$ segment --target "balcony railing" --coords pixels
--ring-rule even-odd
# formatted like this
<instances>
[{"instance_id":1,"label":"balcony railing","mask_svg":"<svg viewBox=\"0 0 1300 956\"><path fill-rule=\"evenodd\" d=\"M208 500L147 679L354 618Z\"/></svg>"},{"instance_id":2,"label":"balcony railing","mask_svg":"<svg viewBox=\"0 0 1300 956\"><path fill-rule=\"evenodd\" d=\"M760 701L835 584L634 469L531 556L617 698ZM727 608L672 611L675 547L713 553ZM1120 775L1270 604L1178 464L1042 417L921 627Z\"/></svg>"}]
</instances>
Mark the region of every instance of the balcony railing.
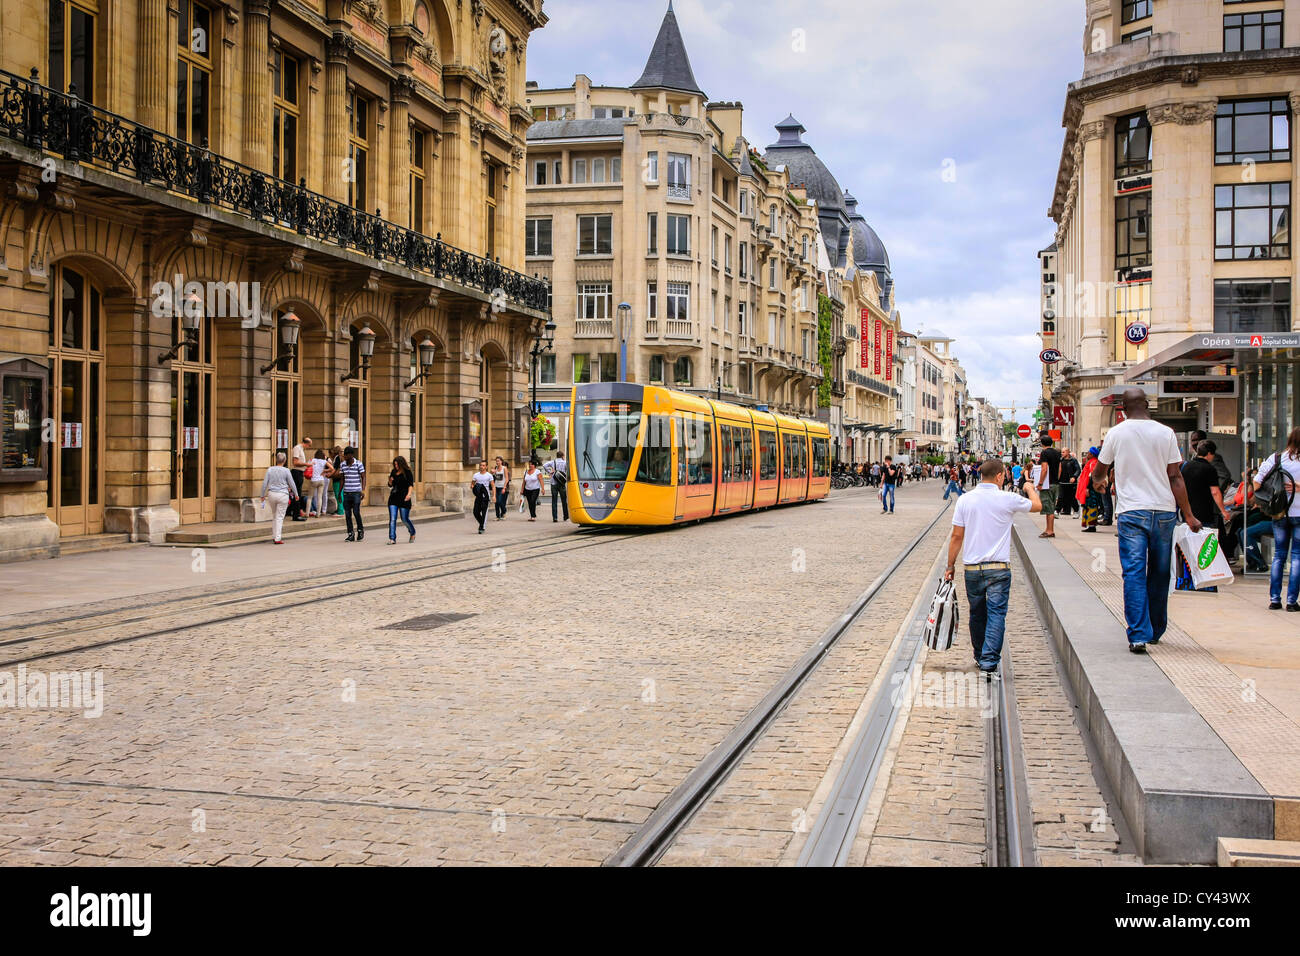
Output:
<instances>
[{"instance_id":1,"label":"balcony railing","mask_svg":"<svg viewBox=\"0 0 1300 956\"><path fill-rule=\"evenodd\" d=\"M614 333L613 319L578 319L575 326L575 338L585 338L612 337Z\"/></svg>"},{"instance_id":2,"label":"balcony railing","mask_svg":"<svg viewBox=\"0 0 1300 956\"><path fill-rule=\"evenodd\" d=\"M679 320L667 319L666 324L665 338L683 338L687 339L694 338L694 332L693 323L689 320Z\"/></svg>"},{"instance_id":3,"label":"balcony railing","mask_svg":"<svg viewBox=\"0 0 1300 956\"><path fill-rule=\"evenodd\" d=\"M667 197L671 199L687 200L691 199L689 183L677 183L669 182L666 187Z\"/></svg>"},{"instance_id":4,"label":"balcony railing","mask_svg":"<svg viewBox=\"0 0 1300 956\"><path fill-rule=\"evenodd\" d=\"M657 337L659 334L659 320L656 318L647 318L645 321L645 335L648 337Z\"/></svg>"},{"instance_id":5,"label":"balcony railing","mask_svg":"<svg viewBox=\"0 0 1300 956\"><path fill-rule=\"evenodd\" d=\"M77 97L74 88L68 95L40 85L34 69L29 80L0 70L0 136L44 153L58 155L69 162L84 163L208 204L327 243L495 295L503 293L506 299L526 308L547 310L547 283L412 230L394 224L305 188L305 178L295 185L104 110Z\"/></svg>"}]
</instances>

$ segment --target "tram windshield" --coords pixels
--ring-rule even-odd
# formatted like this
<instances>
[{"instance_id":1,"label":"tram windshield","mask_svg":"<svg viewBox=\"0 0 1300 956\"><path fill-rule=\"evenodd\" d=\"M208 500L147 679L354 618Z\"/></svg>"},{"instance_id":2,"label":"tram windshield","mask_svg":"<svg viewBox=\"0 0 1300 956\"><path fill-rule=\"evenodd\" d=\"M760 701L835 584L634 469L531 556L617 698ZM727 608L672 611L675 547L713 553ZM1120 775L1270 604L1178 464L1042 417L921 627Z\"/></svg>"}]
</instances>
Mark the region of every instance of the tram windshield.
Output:
<instances>
[{"instance_id":1,"label":"tram windshield","mask_svg":"<svg viewBox=\"0 0 1300 956\"><path fill-rule=\"evenodd\" d=\"M604 480L623 481L627 479L638 436L641 414L641 403L602 400L578 403L574 435L577 476L582 480Z\"/></svg>"}]
</instances>

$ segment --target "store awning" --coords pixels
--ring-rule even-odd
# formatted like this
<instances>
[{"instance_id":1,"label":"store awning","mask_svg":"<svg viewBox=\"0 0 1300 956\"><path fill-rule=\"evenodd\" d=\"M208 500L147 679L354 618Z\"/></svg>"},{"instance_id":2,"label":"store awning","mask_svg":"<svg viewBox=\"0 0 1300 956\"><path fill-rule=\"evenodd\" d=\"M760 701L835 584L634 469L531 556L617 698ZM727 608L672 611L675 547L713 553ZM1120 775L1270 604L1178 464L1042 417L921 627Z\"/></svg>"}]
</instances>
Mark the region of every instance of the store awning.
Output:
<instances>
[{"instance_id":1,"label":"store awning","mask_svg":"<svg viewBox=\"0 0 1300 956\"><path fill-rule=\"evenodd\" d=\"M1266 364L1288 364L1300 361L1300 333L1201 333L1193 335L1128 370L1125 375L1125 382L1153 381L1158 375L1176 374L1185 369L1199 373L1206 367L1225 365Z\"/></svg>"}]
</instances>

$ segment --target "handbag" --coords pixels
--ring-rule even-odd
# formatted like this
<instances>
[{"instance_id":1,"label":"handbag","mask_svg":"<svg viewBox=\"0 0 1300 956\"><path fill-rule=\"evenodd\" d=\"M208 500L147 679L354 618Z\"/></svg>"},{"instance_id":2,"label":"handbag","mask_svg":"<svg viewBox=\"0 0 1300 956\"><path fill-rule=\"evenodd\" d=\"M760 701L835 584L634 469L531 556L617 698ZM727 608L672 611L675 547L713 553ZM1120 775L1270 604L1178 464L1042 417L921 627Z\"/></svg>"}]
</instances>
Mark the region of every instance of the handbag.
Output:
<instances>
[{"instance_id":1,"label":"handbag","mask_svg":"<svg viewBox=\"0 0 1300 956\"><path fill-rule=\"evenodd\" d=\"M1278 520L1287 517L1294 502L1295 488L1289 474L1282 466L1282 453L1275 454L1275 467L1265 478L1255 496L1257 506L1269 519ZM1289 482L1293 485L1289 492L1286 487Z\"/></svg>"},{"instance_id":2,"label":"handbag","mask_svg":"<svg viewBox=\"0 0 1300 956\"><path fill-rule=\"evenodd\" d=\"M929 649L939 651L951 649L959 622L959 609L954 582L941 581L935 595L932 600L924 631L925 644Z\"/></svg>"}]
</instances>

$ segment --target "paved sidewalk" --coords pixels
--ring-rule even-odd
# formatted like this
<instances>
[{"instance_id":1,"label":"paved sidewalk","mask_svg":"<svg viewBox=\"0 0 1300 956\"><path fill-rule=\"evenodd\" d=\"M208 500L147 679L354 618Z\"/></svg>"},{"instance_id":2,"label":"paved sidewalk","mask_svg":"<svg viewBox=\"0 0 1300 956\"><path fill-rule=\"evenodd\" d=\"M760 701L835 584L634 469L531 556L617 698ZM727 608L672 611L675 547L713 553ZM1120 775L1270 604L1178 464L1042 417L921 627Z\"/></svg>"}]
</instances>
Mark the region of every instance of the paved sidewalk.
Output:
<instances>
[{"instance_id":1,"label":"paved sidewalk","mask_svg":"<svg viewBox=\"0 0 1300 956\"><path fill-rule=\"evenodd\" d=\"M1275 839L1300 839L1300 620L1281 612L1268 612L1268 577L1253 575L1221 588L1218 594L1181 592L1171 596L1169 633L1149 656L1275 802ZM1076 520L1057 521L1056 547L1122 625L1124 619L1121 571L1115 527L1103 527L1093 534L1083 534Z\"/></svg>"}]
</instances>

